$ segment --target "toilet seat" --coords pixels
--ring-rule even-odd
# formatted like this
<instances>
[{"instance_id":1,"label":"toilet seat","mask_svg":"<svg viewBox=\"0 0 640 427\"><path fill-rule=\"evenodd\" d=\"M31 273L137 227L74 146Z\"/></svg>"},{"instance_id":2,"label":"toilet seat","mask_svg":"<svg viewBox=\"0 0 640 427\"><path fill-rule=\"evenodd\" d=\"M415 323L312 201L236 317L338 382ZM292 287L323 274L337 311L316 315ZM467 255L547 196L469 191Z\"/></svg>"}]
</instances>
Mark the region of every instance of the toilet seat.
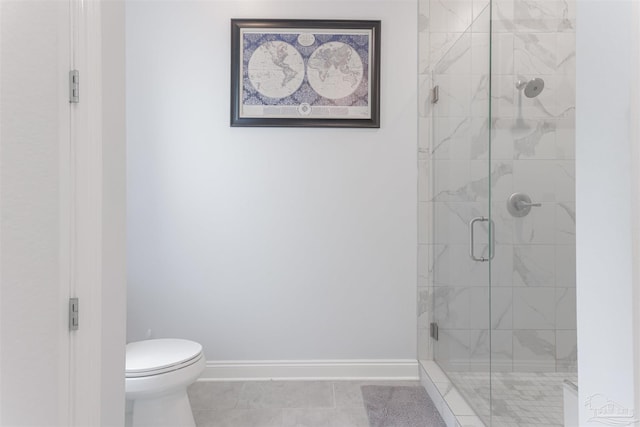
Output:
<instances>
[{"instance_id":1,"label":"toilet seat","mask_svg":"<svg viewBox=\"0 0 640 427\"><path fill-rule=\"evenodd\" d=\"M163 374L181 369L196 363L203 358L202 346L198 343L192 341L180 339L154 339L144 341L128 343L126 347L126 363L125 378L131 378L148 377Z\"/></svg>"}]
</instances>

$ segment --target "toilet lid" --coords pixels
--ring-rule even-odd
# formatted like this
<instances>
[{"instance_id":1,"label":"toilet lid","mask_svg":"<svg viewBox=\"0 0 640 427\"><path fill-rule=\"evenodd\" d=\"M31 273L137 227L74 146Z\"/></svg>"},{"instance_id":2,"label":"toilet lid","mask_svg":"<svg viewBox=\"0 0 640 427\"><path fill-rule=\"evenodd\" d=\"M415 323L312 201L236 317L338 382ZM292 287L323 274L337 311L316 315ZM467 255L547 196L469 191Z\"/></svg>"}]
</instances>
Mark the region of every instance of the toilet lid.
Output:
<instances>
[{"instance_id":1,"label":"toilet lid","mask_svg":"<svg viewBox=\"0 0 640 427\"><path fill-rule=\"evenodd\" d=\"M181 368L196 362L202 355L202 346L198 343L192 341L181 339L153 339L142 341L128 343L126 347L126 377L134 377L155 375Z\"/></svg>"}]
</instances>

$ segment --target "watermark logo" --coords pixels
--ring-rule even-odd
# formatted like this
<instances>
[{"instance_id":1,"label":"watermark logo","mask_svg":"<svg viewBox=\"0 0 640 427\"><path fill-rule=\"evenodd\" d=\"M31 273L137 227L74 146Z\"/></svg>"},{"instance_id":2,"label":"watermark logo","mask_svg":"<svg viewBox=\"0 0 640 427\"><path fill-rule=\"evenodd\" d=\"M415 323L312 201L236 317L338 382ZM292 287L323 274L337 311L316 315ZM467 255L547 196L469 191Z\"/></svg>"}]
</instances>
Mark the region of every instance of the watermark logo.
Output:
<instances>
[{"instance_id":1,"label":"watermark logo","mask_svg":"<svg viewBox=\"0 0 640 427\"><path fill-rule=\"evenodd\" d=\"M640 421L636 418L633 410L625 407L602 394L594 394L586 400L585 405L592 413L592 415L588 420L591 424L592 422L610 426L628 426L636 424Z\"/></svg>"}]
</instances>

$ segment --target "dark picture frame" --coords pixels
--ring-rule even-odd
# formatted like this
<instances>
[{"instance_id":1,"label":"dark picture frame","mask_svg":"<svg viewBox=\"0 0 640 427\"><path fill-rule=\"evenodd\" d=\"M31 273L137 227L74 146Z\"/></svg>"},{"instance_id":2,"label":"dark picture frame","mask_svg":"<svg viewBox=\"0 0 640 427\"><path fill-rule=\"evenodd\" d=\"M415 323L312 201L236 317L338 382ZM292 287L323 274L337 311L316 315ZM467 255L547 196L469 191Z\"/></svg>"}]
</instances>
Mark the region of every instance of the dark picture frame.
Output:
<instances>
[{"instance_id":1,"label":"dark picture frame","mask_svg":"<svg viewBox=\"0 0 640 427\"><path fill-rule=\"evenodd\" d=\"M269 19L231 19L231 82L230 123L232 127L313 127L380 128L380 63L381 21L369 20L291 20Z\"/></svg>"}]
</instances>

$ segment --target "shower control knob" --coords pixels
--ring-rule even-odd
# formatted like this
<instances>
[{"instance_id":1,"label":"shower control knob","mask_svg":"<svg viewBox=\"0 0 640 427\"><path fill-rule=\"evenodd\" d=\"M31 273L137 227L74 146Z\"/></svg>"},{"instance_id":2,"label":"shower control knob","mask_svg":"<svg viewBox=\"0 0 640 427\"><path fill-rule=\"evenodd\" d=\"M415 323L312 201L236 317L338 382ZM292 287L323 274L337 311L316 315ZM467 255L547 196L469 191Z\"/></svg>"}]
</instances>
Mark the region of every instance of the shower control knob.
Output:
<instances>
[{"instance_id":1,"label":"shower control knob","mask_svg":"<svg viewBox=\"0 0 640 427\"><path fill-rule=\"evenodd\" d=\"M507 208L510 214L515 217L523 217L529 214L532 207L540 207L543 205L540 203L532 203L531 198L527 194L521 193L513 193L509 198L507 202Z\"/></svg>"},{"instance_id":2,"label":"shower control knob","mask_svg":"<svg viewBox=\"0 0 640 427\"><path fill-rule=\"evenodd\" d=\"M524 207L540 207L543 205L540 203L531 203L523 201L519 201L518 203L518 207L521 209Z\"/></svg>"}]
</instances>

